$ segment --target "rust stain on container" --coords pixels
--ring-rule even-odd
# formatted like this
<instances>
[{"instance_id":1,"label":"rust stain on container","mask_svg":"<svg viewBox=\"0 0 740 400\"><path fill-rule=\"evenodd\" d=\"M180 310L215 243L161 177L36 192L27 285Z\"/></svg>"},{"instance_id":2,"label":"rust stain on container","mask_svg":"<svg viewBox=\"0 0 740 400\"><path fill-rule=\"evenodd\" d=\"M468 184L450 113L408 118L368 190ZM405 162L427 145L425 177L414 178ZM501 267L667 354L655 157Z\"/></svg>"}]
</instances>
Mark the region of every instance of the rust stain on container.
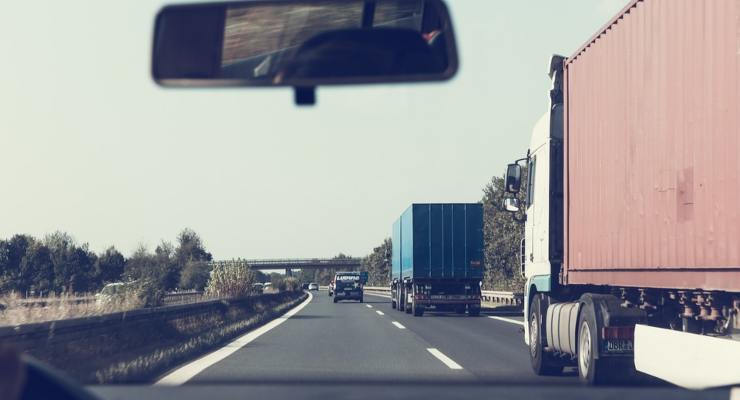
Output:
<instances>
[{"instance_id":1,"label":"rust stain on container","mask_svg":"<svg viewBox=\"0 0 740 400\"><path fill-rule=\"evenodd\" d=\"M566 166L566 254L562 278L566 283L607 284L628 286L724 290L736 291L740 285L740 134L738 123L740 112L740 0L638 0L631 3L566 62Z\"/></svg>"}]
</instances>

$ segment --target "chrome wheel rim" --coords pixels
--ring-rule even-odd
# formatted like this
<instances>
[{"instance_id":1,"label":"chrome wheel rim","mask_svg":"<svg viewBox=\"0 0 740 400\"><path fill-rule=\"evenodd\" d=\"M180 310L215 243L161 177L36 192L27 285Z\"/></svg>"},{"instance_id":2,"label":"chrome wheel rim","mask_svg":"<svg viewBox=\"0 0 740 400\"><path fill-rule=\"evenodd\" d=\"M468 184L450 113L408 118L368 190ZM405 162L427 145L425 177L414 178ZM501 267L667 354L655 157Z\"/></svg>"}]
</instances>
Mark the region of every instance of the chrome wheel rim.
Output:
<instances>
[{"instance_id":1,"label":"chrome wheel rim","mask_svg":"<svg viewBox=\"0 0 740 400\"><path fill-rule=\"evenodd\" d=\"M532 315L530 323L530 330L529 334L530 340L530 350L532 358L536 358L538 349L538 340L539 332L538 323L536 315Z\"/></svg>"},{"instance_id":2,"label":"chrome wheel rim","mask_svg":"<svg viewBox=\"0 0 740 400\"><path fill-rule=\"evenodd\" d=\"M592 352L591 332L587 322L585 320L581 326L579 338L578 358L579 360L579 371L581 376L586 377L590 368Z\"/></svg>"}]
</instances>

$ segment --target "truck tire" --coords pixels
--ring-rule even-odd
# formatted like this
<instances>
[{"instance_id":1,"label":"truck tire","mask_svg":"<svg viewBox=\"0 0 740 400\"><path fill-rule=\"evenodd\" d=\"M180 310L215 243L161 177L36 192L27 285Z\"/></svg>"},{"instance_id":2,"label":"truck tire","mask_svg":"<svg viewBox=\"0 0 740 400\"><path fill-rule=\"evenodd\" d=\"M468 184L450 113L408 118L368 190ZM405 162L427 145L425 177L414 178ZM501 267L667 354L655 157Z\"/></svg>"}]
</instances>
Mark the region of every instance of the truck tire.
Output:
<instances>
[{"instance_id":1,"label":"truck tire","mask_svg":"<svg viewBox=\"0 0 740 400\"><path fill-rule=\"evenodd\" d=\"M579 375L579 379L583 384L590 385L603 385L611 382L612 369L609 364L609 360L604 358L597 358L599 346L599 337L594 310L590 304L583 304L581 310L579 318L577 334L577 359Z\"/></svg>"},{"instance_id":2,"label":"truck tire","mask_svg":"<svg viewBox=\"0 0 740 400\"><path fill-rule=\"evenodd\" d=\"M530 310L528 322L529 324L529 349L531 365L536 375L558 375L562 373L563 365L550 354L544 351L545 328L543 325L542 301L540 296L536 295L530 305Z\"/></svg>"},{"instance_id":3,"label":"truck tire","mask_svg":"<svg viewBox=\"0 0 740 400\"><path fill-rule=\"evenodd\" d=\"M479 307L481 306L468 306L468 316L472 317L476 317L480 315L481 308Z\"/></svg>"},{"instance_id":4,"label":"truck tire","mask_svg":"<svg viewBox=\"0 0 740 400\"><path fill-rule=\"evenodd\" d=\"M394 299L392 299L391 304L392 309L396 309L397 307L396 300Z\"/></svg>"},{"instance_id":5,"label":"truck tire","mask_svg":"<svg viewBox=\"0 0 740 400\"><path fill-rule=\"evenodd\" d=\"M364 302L364 298L362 297L360 297L359 302L362 303Z\"/></svg>"},{"instance_id":6,"label":"truck tire","mask_svg":"<svg viewBox=\"0 0 740 400\"><path fill-rule=\"evenodd\" d=\"M412 306L413 310L413 314L415 317L419 317L423 316L425 310L424 306L420 306L415 304L417 303L413 303Z\"/></svg>"}]
</instances>

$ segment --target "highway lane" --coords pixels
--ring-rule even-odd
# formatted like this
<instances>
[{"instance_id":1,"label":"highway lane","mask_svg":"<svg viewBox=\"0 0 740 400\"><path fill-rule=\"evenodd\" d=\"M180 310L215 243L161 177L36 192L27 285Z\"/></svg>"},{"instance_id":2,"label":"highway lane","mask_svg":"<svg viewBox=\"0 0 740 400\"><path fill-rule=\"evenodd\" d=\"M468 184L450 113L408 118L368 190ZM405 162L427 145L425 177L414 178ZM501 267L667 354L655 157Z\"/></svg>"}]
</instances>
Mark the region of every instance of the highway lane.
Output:
<instances>
[{"instance_id":1,"label":"highway lane","mask_svg":"<svg viewBox=\"0 0 740 400\"><path fill-rule=\"evenodd\" d=\"M186 384L200 384L229 382L312 381L316 382L363 381L435 381L466 382L577 384L575 375L560 377L538 377L532 374L527 355L527 348L521 339L520 325L483 316L475 317L443 313L428 313L420 318L393 310L387 298L366 294L364 303L344 301L335 305L325 291L313 292L313 300L304 308L280 325L265 333L219 362L208 367L189 380ZM507 314L506 318L522 320Z\"/></svg>"},{"instance_id":2,"label":"highway lane","mask_svg":"<svg viewBox=\"0 0 740 400\"><path fill-rule=\"evenodd\" d=\"M479 380L490 382L517 383L578 384L575 369L567 369L562 377L538 377L533 374L528 356L528 348L522 338L522 329L523 318L520 314L515 316L510 312L502 312L498 313L493 310L485 310L480 317L471 317L450 313L426 312L423 317L417 317L392 309L389 298L366 294L366 298L384 300L374 306L394 321L398 321L425 341L431 343L474 375ZM496 320L490 316L502 318Z\"/></svg>"}]
</instances>

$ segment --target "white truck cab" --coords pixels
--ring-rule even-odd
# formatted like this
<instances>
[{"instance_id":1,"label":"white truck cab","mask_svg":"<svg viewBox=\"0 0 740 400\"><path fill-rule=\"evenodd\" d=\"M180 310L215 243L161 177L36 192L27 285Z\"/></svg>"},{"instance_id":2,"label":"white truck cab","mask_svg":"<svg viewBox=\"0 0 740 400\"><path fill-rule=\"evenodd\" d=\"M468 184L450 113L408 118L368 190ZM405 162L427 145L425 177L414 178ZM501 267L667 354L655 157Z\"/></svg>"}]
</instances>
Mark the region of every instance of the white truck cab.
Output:
<instances>
[{"instance_id":1,"label":"white truck cab","mask_svg":"<svg viewBox=\"0 0 740 400\"><path fill-rule=\"evenodd\" d=\"M524 315L529 316L530 291L547 292L551 291L552 274L559 270L563 252L562 235L552 233L562 228L562 150L563 128L562 75L562 64L565 58L558 55L551 57L549 75L552 81L548 111L543 114L536 124L532 133L527 157L514 164L510 164L507 170L507 186L509 176L516 173L521 174L521 166L519 162L525 162L527 167L526 192L527 196L523 204L513 203L509 205L511 212L521 207L525 210L525 237L522 252L522 273L526 279L524 302ZM529 324L525 324L524 341L529 344L530 331Z\"/></svg>"}]
</instances>

